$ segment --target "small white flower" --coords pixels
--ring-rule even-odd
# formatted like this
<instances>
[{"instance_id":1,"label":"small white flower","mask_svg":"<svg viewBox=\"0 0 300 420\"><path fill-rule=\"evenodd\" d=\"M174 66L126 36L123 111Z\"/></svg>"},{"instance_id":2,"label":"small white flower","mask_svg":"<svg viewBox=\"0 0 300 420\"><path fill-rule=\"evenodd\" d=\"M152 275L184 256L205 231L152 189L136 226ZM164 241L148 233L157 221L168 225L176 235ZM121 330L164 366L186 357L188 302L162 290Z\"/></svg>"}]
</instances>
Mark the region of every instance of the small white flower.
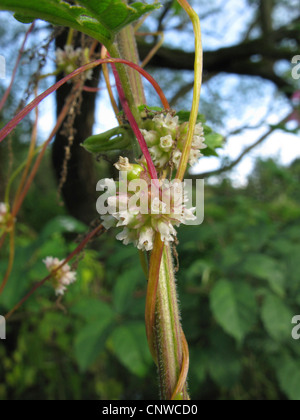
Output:
<instances>
[{"instance_id":1,"label":"small white flower","mask_svg":"<svg viewBox=\"0 0 300 420\"><path fill-rule=\"evenodd\" d=\"M153 118L153 120L158 128L165 128L173 131L177 129L178 125L179 118L177 116L175 117L168 113L166 116L163 114L158 115Z\"/></svg>"},{"instance_id":2,"label":"small white flower","mask_svg":"<svg viewBox=\"0 0 300 420\"><path fill-rule=\"evenodd\" d=\"M118 218L119 220L117 227L129 225L130 223L134 222L137 212L134 213L126 210L126 211L119 212Z\"/></svg>"},{"instance_id":3,"label":"small white flower","mask_svg":"<svg viewBox=\"0 0 300 420\"><path fill-rule=\"evenodd\" d=\"M198 136L194 136L193 138L192 147L194 148L203 149L207 148L207 145L205 144L204 143L205 140L204 137Z\"/></svg>"},{"instance_id":4,"label":"small white flower","mask_svg":"<svg viewBox=\"0 0 300 420\"><path fill-rule=\"evenodd\" d=\"M8 213L8 208L6 204L1 202L0 205L0 223L3 223L4 222L6 217Z\"/></svg>"},{"instance_id":5,"label":"small white flower","mask_svg":"<svg viewBox=\"0 0 300 420\"><path fill-rule=\"evenodd\" d=\"M199 158L203 156L198 149L191 149L189 159L189 164L192 166L199 162Z\"/></svg>"},{"instance_id":6,"label":"small white flower","mask_svg":"<svg viewBox=\"0 0 300 420\"><path fill-rule=\"evenodd\" d=\"M167 242L171 242L175 240L176 236L176 227L188 220L195 220L194 212L194 208L186 209L187 195L184 191L183 184L178 180L174 180L170 182L166 180L159 180L160 188L149 179L143 179L146 183L144 192L147 196L146 208L138 204L136 192L130 191L118 193L108 198L108 202L115 205L115 209L110 216L106 215L102 216L103 223L105 227L116 226L124 229L115 237L126 245L133 243L139 250L150 251L153 249L153 245L155 233L159 233L162 241ZM125 209L121 209L120 203L127 206ZM123 187L122 182L119 187Z\"/></svg>"},{"instance_id":7,"label":"small white flower","mask_svg":"<svg viewBox=\"0 0 300 420\"><path fill-rule=\"evenodd\" d=\"M56 62L59 68L60 66L62 70L64 70L66 74L70 74L80 66L87 64L87 59L85 56L84 51L80 48L74 49L73 45L66 45L63 50L57 47L56 54ZM90 80L92 79L93 70L91 69L85 72L85 79Z\"/></svg>"},{"instance_id":8,"label":"small white flower","mask_svg":"<svg viewBox=\"0 0 300 420\"><path fill-rule=\"evenodd\" d=\"M153 146L157 144L159 140L159 137L157 132L153 130L148 131L144 129L141 129L141 132L148 146L149 147Z\"/></svg>"},{"instance_id":9,"label":"small white flower","mask_svg":"<svg viewBox=\"0 0 300 420\"><path fill-rule=\"evenodd\" d=\"M175 166L176 170L179 166L179 164L182 156L182 152L178 151L180 150L175 150L172 156L172 161Z\"/></svg>"},{"instance_id":10,"label":"small white flower","mask_svg":"<svg viewBox=\"0 0 300 420\"><path fill-rule=\"evenodd\" d=\"M169 157L168 153L165 153L161 148L157 146L152 146L154 147L149 148L149 151L152 159L155 166L161 169L168 162L169 158Z\"/></svg>"},{"instance_id":11,"label":"small white flower","mask_svg":"<svg viewBox=\"0 0 300 420\"><path fill-rule=\"evenodd\" d=\"M192 166L196 164L197 162L198 164L198 159L199 159L201 154L200 154L199 150L193 149L191 149L189 159L189 164Z\"/></svg>"},{"instance_id":12,"label":"small white flower","mask_svg":"<svg viewBox=\"0 0 300 420\"><path fill-rule=\"evenodd\" d=\"M120 171L128 171L132 170L132 166L133 167L129 162L129 160L126 156L125 158L121 156L120 157L118 162L114 164L115 168L119 170Z\"/></svg>"},{"instance_id":13,"label":"small white flower","mask_svg":"<svg viewBox=\"0 0 300 420\"><path fill-rule=\"evenodd\" d=\"M58 270L52 274L53 280L53 286L55 290L56 295L63 295L67 288L66 286L68 286L76 281L76 272L72 271L70 265L66 264ZM63 260L61 261L57 258L50 257L46 257L43 261L46 266L47 270L51 273L60 266L63 262Z\"/></svg>"},{"instance_id":14,"label":"small white flower","mask_svg":"<svg viewBox=\"0 0 300 420\"><path fill-rule=\"evenodd\" d=\"M165 214L166 212L167 204L160 201L158 197L156 197L151 200L151 214Z\"/></svg>"},{"instance_id":15,"label":"small white flower","mask_svg":"<svg viewBox=\"0 0 300 420\"><path fill-rule=\"evenodd\" d=\"M157 160L161 158L163 154L163 152L159 146L154 146L150 148L149 147L149 151L151 155L154 160Z\"/></svg>"},{"instance_id":16,"label":"small white flower","mask_svg":"<svg viewBox=\"0 0 300 420\"><path fill-rule=\"evenodd\" d=\"M101 216L102 220L102 224L104 227L104 228L108 230L109 229L116 226L116 219L111 215L103 215Z\"/></svg>"},{"instance_id":17,"label":"small white flower","mask_svg":"<svg viewBox=\"0 0 300 420\"><path fill-rule=\"evenodd\" d=\"M194 132L194 135L202 137L204 137L204 129L202 123L197 123L199 124L196 124Z\"/></svg>"},{"instance_id":18,"label":"small white flower","mask_svg":"<svg viewBox=\"0 0 300 420\"><path fill-rule=\"evenodd\" d=\"M43 261L46 266L46 269L47 267L48 271L50 271L52 270L54 266L56 266L60 265L60 262L58 258L48 257L47 256L45 260L43 260Z\"/></svg>"},{"instance_id":19,"label":"small white flower","mask_svg":"<svg viewBox=\"0 0 300 420\"><path fill-rule=\"evenodd\" d=\"M137 241L137 234L138 234L137 230L129 229L126 226L123 231L119 233L116 237L117 240L123 241L124 244L127 245L131 243L133 243L136 247Z\"/></svg>"},{"instance_id":20,"label":"small white flower","mask_svg":"<svg viewBox=\"0 0 300 420\"><path fill-rule=\"evenodd\" d=\"M189 122L185 122L179 125L179 116L174 117L172 113L158 114L152 119L147 119L144 123L144 127L142 131L154 164L157 169L160 170L164 169L168 163L173 164L177 170L178 169L186 140L189 126ZM204 129L201 122L195 125L189 162L192 167L202 155L199 151L206 148L204 133Z\"/></svg>"},{"instance_id":21,"label":"small white flower","mask_svg":"<svg viewBox=\"0 0 300 420\"><path fill-rule=\"evenodd\" d=\"M163 221L159 221L157 225L157 228L160 233L162 241L167 242L173 241L175 236L176 236L176 231L172 225L170 224L172 223L167 223Z\"/></svg>"},{"instance_id":22,"label":"small white flower","mask_svg":"<svg viewBox=\"0 0 300 420\"><path fill-rule=\"evenodd\" d=\"M189 209L185 208L183 214L183 223L188 220L193 221L197 219L197 218L194 213L196 209L196 207L193 207Z\"/></svg>"},{"instance_id":23,"label":"small white flower","mask_svg":"<svg viewBox=\"0 0 300 420\"><path fill-rule=\"evenodd\" d=\"M151 227L143 227L141 230L137 246L138 249L146 251L149 251L153 249L153 244L155 232L154 231Z\"/></svg>"},{"instance_id":24,"label":"small white flower","mask_svg":"<svg viewBox=\"0 0 300 420\"><path fill-rule=\"evenodd\" d=\"M168 135L164 137L161 137L160 140L160 146L164 151L169 152L171 149L173 145L173 140L171 136L172 135Z\"/></svg>"}]
</instances>

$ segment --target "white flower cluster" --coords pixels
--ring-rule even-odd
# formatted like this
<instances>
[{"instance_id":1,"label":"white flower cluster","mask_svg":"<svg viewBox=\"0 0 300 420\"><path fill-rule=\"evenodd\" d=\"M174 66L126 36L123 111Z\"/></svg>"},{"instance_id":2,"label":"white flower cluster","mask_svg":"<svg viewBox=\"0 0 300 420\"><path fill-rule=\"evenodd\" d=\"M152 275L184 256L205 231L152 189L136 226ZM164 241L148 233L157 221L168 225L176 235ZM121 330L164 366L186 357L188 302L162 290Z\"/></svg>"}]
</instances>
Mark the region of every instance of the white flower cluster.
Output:
<instances>
[{"instance_id":1,"label":"white flower cluster","mask_svg":"<svg viewBox=\"0 0 300 420\"><path fill-rule=\"evenodd\" d=\"M187 136L188 128L188 123L179 124L179 117L168 113L166 115L162 114L158 114L152 119L146 119L144 123L144 127L141 131L145 139L154 164L158 170L163 169L168 162L172 162L177 170L181 159L182 153ZM189 159L189 163L191 166L198 162L198 159L202 156L200 150L206 148L203 127L201 123L198 123L195 128L191 151Z\"/></svg>"},{"instance_id":2,"label":"white flower cluster","mask_svg":"<svg viewBox=\"0 0 300 420\"><path fill-rule=\"evenodd\" d=\"M8 208L6 204L1 202L0 205L0 224L3 224L5 222L6 218L6 217L8 214Z\"/></svg>"},{"instance_id":3,"label":"white flower cluster","mask_svg":"<svg viewBox=\"0 0 300 420\"><path fill-rule=\"evenodd\" d=\"M71 267L67 264L66 264L53 274L53 286L55 290L56 295L63 295L66 290L68 286L76 281L76 272L71 271ZM64 262L56 258L50 257L46 257L43 261L47 268L50 273L58 267Z\"/></svg>"},{"instance_id":4,"label":"white flower cluster","mask_svg":"<svg viewBox=\"0 0 300 420\"><path fill-rule=\"evenodd\" d=\"M183 185L179 180L167 181L159 181L159 187L155 182L146 181L147 177L142 174L139 186L139 191L135 193L131 192L132 189L130 183L128 188L122 186L122 180L119 184L119 192L115 195L107 198L109 215L102 215L103 226L108 229L113 226L122 227L123 231L117 235L117 239L121 241L126 245L132 243L140 250L149 251L153 249L153 245L155 233L159 233L162 241L167 242L173 242L177 234L175 228L189 220L195 220L196 216L194 214L195 208L187 208L186 205L187 200L183 190ZM105 180L108 190L111 185L112 180ZM120 158L120 164L124 169L124 158Z\"/></svg>"},{"instance_id":5,"label":"white flower cluster","mask_svg":"<svg viewBox=\"0 0 300 420\"><path fill-rule=\"evenodd\" d=\"M79 67L85 64L88 62L86 58L85 51L81 47L74 49L73 45L65 45L64 49L57 48L56 53L56 60L57 66L63 70L67 74L69 74L76 70ZM92 76L92 70L85 71L85 76L86 80L91 80Z\"/></svg>"}]
</instances>

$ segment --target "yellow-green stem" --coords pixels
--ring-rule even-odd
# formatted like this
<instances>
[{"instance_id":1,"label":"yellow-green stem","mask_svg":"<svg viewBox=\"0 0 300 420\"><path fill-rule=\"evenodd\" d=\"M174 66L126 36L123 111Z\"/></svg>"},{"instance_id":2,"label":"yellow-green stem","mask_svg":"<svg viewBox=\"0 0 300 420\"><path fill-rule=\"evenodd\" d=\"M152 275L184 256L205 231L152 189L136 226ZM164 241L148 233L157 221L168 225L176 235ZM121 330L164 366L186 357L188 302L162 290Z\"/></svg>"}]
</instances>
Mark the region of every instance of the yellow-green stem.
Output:
<instances>
[{"instance_id":1,"label":"yellow-green stem","mask_svg":"<svg viewBox=\"0 0 300 420\"><path fill-rule=\"evenodd\" d=\"M176 288L173 264L170 246L168 245L164 247L160 269L159 281L157 290L156 311L156 316L155 323L156 329L155 344L158 362L158 366L161 394L162 399L167 400L174 398L178 399L179 394L181 399L185 400L189 399L187 391L186 376L188 368L188 359L184 361L187 365L183 367L183 355L182 340L183 335L181 327ZM182 383L177 387L181 372L184 367L185 372Z\"/></svg>"},{"instance_id":2,"label":"yellow-green stem","mask_svg":"<svg viewBox=\"0 0 300 420\"><path fill-rule=\"evenodd\" d=\"M178 2L188 14L193 24L194 31L195 35L195 61L194 84L193 100L189 123L189 128L187 138L182 155L178 170L176 176L177 179L183 180L186 170L189 158L194 134L194 130L197 120L199 108L200 97L202 81L203 69L203 54L201 34L201 29L200 22L199 18L197 14L189 4L187 0L177 0Z\"/></svg>"}]
</instances>

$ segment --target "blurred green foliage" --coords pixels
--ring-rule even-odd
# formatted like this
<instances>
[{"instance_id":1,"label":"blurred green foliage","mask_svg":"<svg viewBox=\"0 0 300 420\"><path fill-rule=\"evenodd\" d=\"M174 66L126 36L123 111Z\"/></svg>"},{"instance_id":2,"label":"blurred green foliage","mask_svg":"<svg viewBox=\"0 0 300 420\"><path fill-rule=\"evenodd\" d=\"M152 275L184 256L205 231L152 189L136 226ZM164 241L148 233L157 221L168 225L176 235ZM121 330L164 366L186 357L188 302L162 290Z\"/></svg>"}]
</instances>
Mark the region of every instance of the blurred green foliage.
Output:
<instances>
[{"instance_id":1,"label":"blurred green foliage","mask_svg":"<svg viewBox=\"0 0 300 420\"><path fill-rule=\"evenodd\" d=\"M300 230L300 161L295 161L290 168L281 167L272 160L258 162L245 188L234 188L226 178L218 185L206 186L205 221L201 226L184 227L179 230L179 247L180 269L177 275L183 325L189 343L191 360L189 378L190 393L193 399L275 400L282 399L300 400L300 342L292 339L292 317L300 312L299 278ZM146 281L140 267L136 248L124 246L115 240L113 231L92 242L76 262L78 279L63 299L57 302L50 284L46 284L33 295L12 318L7 327L7 341L0 341L0 399L157 399L156 372L146 342L144 319ZM64 214L53 217L55 202L50 194L43 194L43 205L31 205L46 187L36 182L26 201L18 228L16 259L13 272L0 304L0 313L4 314L25 295L35 283L48 274L41 260L49 255L63 258L76 246L75 241L89 228ZM2 257L0 264L0 274L4 273L7 261Z\"/></svg>"}]
</instances>

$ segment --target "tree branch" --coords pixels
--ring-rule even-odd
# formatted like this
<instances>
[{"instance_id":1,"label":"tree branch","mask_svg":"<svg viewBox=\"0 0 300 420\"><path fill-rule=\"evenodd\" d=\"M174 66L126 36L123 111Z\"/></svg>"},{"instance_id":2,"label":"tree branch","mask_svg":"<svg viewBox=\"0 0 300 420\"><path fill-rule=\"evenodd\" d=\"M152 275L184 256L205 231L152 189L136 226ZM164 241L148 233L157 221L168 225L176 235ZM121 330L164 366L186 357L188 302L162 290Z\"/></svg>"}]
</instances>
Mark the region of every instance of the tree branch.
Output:
<instances>
[{"instance_id":1,"label":"tree branch","mask_svg":"<svg viewBox=\"0 0 300 420\"><path fill-rule=\"evenodd\" d=\"M201 179L222 174L222 173L230 171L232 169L241 162L244 157L251 151L269 137L272 133L278 129L278 127L286 123L289 119L291 115L292 114L289 114L275 126L271 126L267 132L256 141L256 142L249 146L245 148L239 156L234 160L228 164L225 165L215 170L209 171L194 175L190 175L188 176L192 179Z\"/></svg>"},{"instance_id":2,"label":"tree branch","mask_svg":"<svg viewBox=\"0 0 300 420\"><path fill-rule=\"evenodd\" d=\"M288 95L292 92L293 88L287 81L276 74L274 70L274 64L279 60L286 60L290 61L292 56L296 53L300 45L300 31L292 25L278 29L272 32L270 36L272 40L272 44L266 44L263 37L252 40L247 40L237 45L229 47L221 48L215 51L208 51L204 52L204 72L209 75L223 72L243 75L256 76L271 81ZM161 68L167 68L177 70L193 70L194 66L194 53L188 52L178 49L172 49L168 47L161 47L155 56L151 59L151 66ZM141 58L145 57L154 46L146 43L139 42L139 50ZM292 40L297 43L297 48L283 46L282 42L287 40ZM258 61L253 60L254 56L259 57ZM293 23L300 21L298 17Z\"/></svg>"}]
</instances>

